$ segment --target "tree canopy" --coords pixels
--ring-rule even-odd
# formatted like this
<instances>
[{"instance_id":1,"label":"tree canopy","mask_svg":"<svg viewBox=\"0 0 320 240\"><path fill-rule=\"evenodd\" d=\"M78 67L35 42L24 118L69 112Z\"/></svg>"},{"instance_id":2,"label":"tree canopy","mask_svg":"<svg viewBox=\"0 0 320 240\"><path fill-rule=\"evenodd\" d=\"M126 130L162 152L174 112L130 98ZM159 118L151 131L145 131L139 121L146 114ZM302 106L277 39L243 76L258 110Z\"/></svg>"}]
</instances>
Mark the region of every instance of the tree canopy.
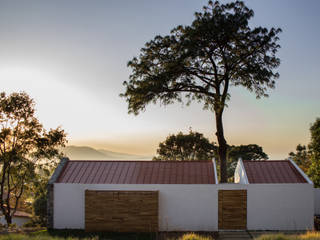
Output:
<instances>
[{"instance_id":1,"label":"tree canopy","mask_svg":"<svg viewBox=\"0 0 320 240\"><path fill-rule=\"evenodd\" d=\"M168 136L165 141L160 143L157 152L157 156L153 158L153 160L160 161L184 161L207 160L212 160L215 154L217 148L214 143L210 143L208 139L203 136L203 134L190 130L188 134L184 134L180 132L176 135L173 134Z\"/></svg>"},{"instance_id":2,"label":"tree canopy","mask_svg":"<svg viewBox=\"0 0 320 240\"><path fill-rule=\"evenodd\" d=\"M230 159L232 161L238 161L239 158L242 158L244 160L264 160L268 159L268 155L264 152L262 147L256 144L250 144L248 145L243 145L235 146L233 145L229 147L228 152L228 159Z\"/></svg>"},{"instance_id":3,"label":"tree canopy","mask_svg":"<svg viewBox=\"0 0 320 240\"><path fill-rule=\"evenodd\" d=\"M310 128L311 137L311 141L309 145L311 164L308 171L308 174L316 187L320 187L320 118L317 118Z\"/></svg>"},{"instance_id":4,"label":"tree canopy","mask_svg":"<svg viewBox=\"0 0 320 240\"><path fill-rule=\"evenodd\" d=\"M239 159L240 158L244 160L250 160L248 161L259 160L266 160L268 159L268 155L264 152L262 147L256 144L250 144L246 145L242 145L236 146L233 145L228 147L228 155L227 159L228 163L227 171L228 175L228 179L233 179L234 173L237 163Z\"/></svg>"},{"instance_id":5,"label":"tree canopy","mask_svg":"<svg viewBox=\"0 0 320 240\"><path fill-rule=\"evenodd\" d=\"M298 166L305 172L307 172L310 166L311 162L310 156L310 152L306 146L304 145L298 144L296 148L296 152L290 152L289 155L290 158L297 163Z\"/></svg>"},{"instance_id":6,"label":"tree canopy","mask_svg":"<svg viewBox=\"0 0 320 240\"><path fill-rule=\"evenodd\" d=\"M273 70L280 65L280 59L275 56L280 47L278 43L278 34L282 29L258 27L249 27L249 21L254 15L253 10L247 8L243 2L238 1L225 4L209 1L208 5L203 7L203 12L196 12L194 20L190 26L178 26L172 30L170 34L165 36L157 36L152 40L146 43L144 48L142 48L138 57L134 57L127 65L133 70L128 81L123 82L126 90L121 96L125 97L128 103L129 113L137 114L145 109L148 104L159 102L164 105L185 100L187 104L194 101L202 102L205 109L210 109L215 113L216 127L216 134L219 146L219 154L221 169L221 182L227 182L226 164L227 144L224 134L222 115L227 101L230 97L229 86L241 86L256 94L257 98L268 96L267 89L275 87L275 81L280 75Z\"/></svg>"},{"instance_id":7,"label":"tree canopy","mask_svg":"<svg viewBox=\"0 0 320 240\"><path fill-rule=\"evenodd\" d=\"M315 187L320 187L320 118L317 118L315 122L311 125L310 129L311 139L310 143L307 146L299 144L296 148L296 153L290 151L289 156L292 160L296 162L299 167L306 173L307 173L310 178L313 182Z\"/></svg>"},{"instance_id":8,"label":"tree canopy","mask_svg":"<svg viewBox=\"0 0 320 240\"><path fill-rule=\"evenodd\" d=\"M60 153L59 149L66 144L66 133L60 128L45 130L42 125L35 116L35 102L24 92L7 95L3 91L0 95L0 166L1 170L0 175L0 208L8 224L12 223L12 217L16 211L20 200L24 193L31 189L33 184L38 178L39 171L44 171L54 164L54 160Z\"/></svg>"}]
</instances>

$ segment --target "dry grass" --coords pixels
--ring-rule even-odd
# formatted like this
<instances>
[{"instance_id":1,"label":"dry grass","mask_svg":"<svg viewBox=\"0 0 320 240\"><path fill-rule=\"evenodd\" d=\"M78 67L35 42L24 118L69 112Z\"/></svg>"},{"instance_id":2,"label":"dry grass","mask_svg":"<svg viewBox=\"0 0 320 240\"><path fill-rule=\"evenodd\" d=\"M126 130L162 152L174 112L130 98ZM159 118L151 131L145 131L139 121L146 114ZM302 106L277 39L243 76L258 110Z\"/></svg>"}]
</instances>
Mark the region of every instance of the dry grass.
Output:
<instances>
[{"instance_id":1,"label":"dry grass","mask_svg":"<svg viewBox=\"0 0 320 240\"><path fill-rule=\"evenodd\" d=\"M258 240L320 240L320 232L306 232L308 233L298 235L294 235L276 234L271 234L263 235L255 239Z\"/></svg>"},{"instance_id":2,"label":"dry grass","mask_svg":"<svg viewBox=\"0 0 320 240\"><path fill-rule=\"evenodd\" d=\"M209 236L201 236L197 234L193 233L187 233L189 234L185 234L181 237L177 239L180 240L213 240L213 238Z\"/></svg>"}]
</instances>

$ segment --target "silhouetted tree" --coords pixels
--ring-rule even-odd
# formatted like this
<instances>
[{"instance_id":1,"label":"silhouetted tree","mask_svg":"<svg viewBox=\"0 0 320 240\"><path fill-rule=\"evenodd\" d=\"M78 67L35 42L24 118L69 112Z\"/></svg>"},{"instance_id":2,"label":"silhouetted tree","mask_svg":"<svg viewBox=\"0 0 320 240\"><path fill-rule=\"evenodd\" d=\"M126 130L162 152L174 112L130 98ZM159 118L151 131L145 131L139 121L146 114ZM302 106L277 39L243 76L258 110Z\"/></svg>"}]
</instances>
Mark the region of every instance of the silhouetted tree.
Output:
<instances>
[{"instance_id":1,"label":"silhouetted tree","mask_svg":"<svg viewBox=\"0 0 320 240\"><path fill-rule=\"evenodd\" d=\"M243 2L239 1L226 4L209 1L208 6L204 7L203 12L195 12L195 19L190 26L179 26L173 29L170 35L164 36L157 36L152 40L146 43L139 56L132 59L127 65L133 70L129 81L124 82L126 90L121 96L125 97L128 103L129 113L137 114L145 109L146 105L160 101L162 105L170 104L176 101L182 101L185 96L188 105L193 100L203 102L204 108L214 111L216 124L216 135L218 139L221 177L222 182L227 182L227 143L225 138L222 117L226 103L230 96L229 92L230 86L241 86L255 93L257 98L267 96L266 90L273 87L279 74L273 70L280 65L280 60L275 55L279 47L278 43L278 34L282 29L255 27L249 27L249 21L254 15L253 10L247 8Z\"/></svg>"},{"instance_id":2,"label":"silhouetted tree","mask_svg":"<svg viewBox=\"0 0 320 240\"><path fill-rule=\"evenodd\" d=\"M228 174L228 179L233 178L235 169L239 158L241 158L244 160L266 160L268 159L268 155L264 152L262 147L256 144L251 144L247 145L243 145L235 146L233 145L228 147L228 166L227 170Z\"/></svg>"},{"instance_id":3,"label":"silhouetted tree","mask_svg":"<svg viewBox=\"0 0 320 240\"><path fill-rule=\"evenodd\" d=\"M208 139L203 136L203 134L196 132L190 130L189 134L184 134L180 132L176 135L173 134L168 136L165 141L160 143L157 152L157 156L153 158L153 160L160 161L165 161L163 160L170 161L170 160L177 161L183 161L206 160L211 160L215 155L217 148L213 143L210 143Z\"/></svg>"},{"instance_id":4,"label":"silhouetted tree","mask_svg":"<svg viewBox=\"0 0 320 240\"><path fill-rule=\"evenodd\" d=\"M12 217L16 211L19 204L19 201L25 192L31 189L32 183L37 179L40 169L48 169L53 162L53 159L58 156L60 147L65 145L66 140L64 131L59 128L46 131L35 116L35 105L33 100L25 93L13 93L7 96L3 91L0 95L0 166L1 170L0 175L0 208L5 218L8 225L12 223Z\"/></svg>"}]
</instances>

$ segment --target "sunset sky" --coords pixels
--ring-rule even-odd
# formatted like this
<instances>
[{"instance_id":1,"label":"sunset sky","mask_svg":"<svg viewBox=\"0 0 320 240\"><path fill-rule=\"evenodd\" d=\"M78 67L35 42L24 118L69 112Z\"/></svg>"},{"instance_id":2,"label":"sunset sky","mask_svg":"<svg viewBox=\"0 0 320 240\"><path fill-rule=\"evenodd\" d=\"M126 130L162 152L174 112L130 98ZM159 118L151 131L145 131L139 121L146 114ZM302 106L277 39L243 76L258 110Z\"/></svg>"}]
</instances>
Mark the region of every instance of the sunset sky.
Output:
<instances>
[{"instance_id":1,"label":"sunset sky","mask_svg":"<svg viewBox=\"0 0 320 240\"><path fill-rule=\"evenodd\" d=\"M200 10L208 1L182 0L105 0L74 0L62 1L37 0L28 1L0 0L0 72L1 92L25 91L36 101L37 115L46 128L54 128L60 125L67 131L70 145L83 145L115 151L146 155L153 155L159 143L168 135L179 131L188 132L190 127L216 142L214 113L202 109L202 105L194 103L189 107L176 104L168 106L150 105L146 111L136 116L128 115L126 100L118 96L125 90L121 82L127 80L130 72L126 65L128 60L139 54L139 49L157 34L168 34L171 29L179 24L187 25L192 22L194 12ZM259 1L249 0L245 3L255 11L255 16L251 22L251 26L281 27L283 31L280 36L281 48L278 55L281 60L280 75L275 89L270 91L270 98L256 100L254 95L241 88L231 90L231 100L224 115L225 136L229 144L247 144L254 143L262 146L271 159L283 159L300 143L305 144L309 142L309 126L320 114L320 45L320 1L277 0Z\"/></svg>"}]
</instances>

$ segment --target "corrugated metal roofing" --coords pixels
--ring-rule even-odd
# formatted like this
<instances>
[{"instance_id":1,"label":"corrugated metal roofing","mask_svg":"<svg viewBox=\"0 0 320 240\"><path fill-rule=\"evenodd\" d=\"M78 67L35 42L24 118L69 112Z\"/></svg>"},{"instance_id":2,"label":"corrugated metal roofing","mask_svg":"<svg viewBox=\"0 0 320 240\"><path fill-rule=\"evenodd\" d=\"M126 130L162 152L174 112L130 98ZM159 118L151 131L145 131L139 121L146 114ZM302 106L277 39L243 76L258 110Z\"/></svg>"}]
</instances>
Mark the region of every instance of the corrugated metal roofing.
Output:
<instances>
[{"instance_id":1,"label":"corrugated metal roofing","mask_svg":"<svg viewBox=\"0 0 320 240\"><path fill-rule=\"evenodd\" d=\"M209 161L68 161L57 180L57 183L69 183L92 184L215 184L215 174L213 162Z\"/></svg>"},{"instance_id":2,"label":"corrugated metal roofing","mask_svg":"<svg viewBox=\"0 0 320 240\"><path fill-rule=\"evenodd\" d=\"M286 160L268 160L264 161L243 161L244 166L247 176L249 183L307 183L306 179L304 178L290 161Z\"/></svg>"}]
</instances>

